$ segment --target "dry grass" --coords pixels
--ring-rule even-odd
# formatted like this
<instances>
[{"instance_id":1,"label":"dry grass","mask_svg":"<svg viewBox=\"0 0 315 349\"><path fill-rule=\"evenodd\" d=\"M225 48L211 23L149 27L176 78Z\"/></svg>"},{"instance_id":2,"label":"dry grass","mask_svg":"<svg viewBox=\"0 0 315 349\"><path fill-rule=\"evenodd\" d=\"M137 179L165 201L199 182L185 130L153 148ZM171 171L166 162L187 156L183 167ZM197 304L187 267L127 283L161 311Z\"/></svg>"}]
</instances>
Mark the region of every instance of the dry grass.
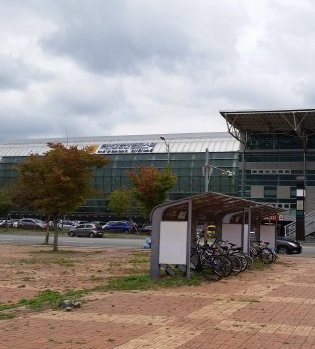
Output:
<instances>
[{"instance_id":1,"label":"dry grass","mask_svg":"<svg viewBox=\"0 0 315 349\"><path fill-rule=\"evenodd\" d=\"M0 245L0 289L10 290L10 292L0 292L0 303L6 303L12 301L16 301L16 294L19 294L18 299L22 298L23 292L27 295L31 289L33 293L48 289L63 292L73 289L91 289L96 287L103 283L109 278L113 276L148 273L149 269L149 261L150 251L127 250L123 249L118 252L114 249L95 250L82 248L62 248L57 252L52 252L51 246L26 246Z\"/></svg>"}]
</instances>

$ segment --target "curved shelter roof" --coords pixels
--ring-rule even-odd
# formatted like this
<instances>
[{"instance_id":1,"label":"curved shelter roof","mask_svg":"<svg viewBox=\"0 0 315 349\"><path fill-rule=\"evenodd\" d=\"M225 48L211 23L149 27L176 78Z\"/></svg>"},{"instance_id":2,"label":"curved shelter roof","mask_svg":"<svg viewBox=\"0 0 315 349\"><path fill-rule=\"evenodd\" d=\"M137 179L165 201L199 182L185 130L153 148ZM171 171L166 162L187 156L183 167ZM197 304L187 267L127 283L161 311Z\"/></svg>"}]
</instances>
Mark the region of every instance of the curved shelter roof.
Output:
<instances>
[{"instance_id":1,"label":"curved shelter roof","mask_svg":"<svg viewBox=\"0 0 315 349\"><path fill-rule=\"evenodd\" d=\"M170 202L158 206L155 208L162 208L163 212L162 220L181 220L177 219L187 210L187 204L190 200L192 207L192 216L199 221L216 221L228 215L237 215L242 216L244 210L251 210L252 220L262 220L262 219L286 211L283 209L277 208L273 206L259 203L251 200L247 200L242 198L214 192L209 192L191 196L186 198Z\"/></svg>"}]
</instances>

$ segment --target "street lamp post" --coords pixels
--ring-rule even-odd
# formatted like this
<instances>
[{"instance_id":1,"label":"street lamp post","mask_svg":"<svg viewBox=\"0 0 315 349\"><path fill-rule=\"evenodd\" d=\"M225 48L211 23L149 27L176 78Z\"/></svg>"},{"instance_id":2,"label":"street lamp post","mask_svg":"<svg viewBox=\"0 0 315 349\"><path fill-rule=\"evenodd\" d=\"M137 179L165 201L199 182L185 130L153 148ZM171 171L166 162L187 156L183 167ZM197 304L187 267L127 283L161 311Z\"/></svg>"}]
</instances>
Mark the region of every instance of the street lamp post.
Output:
<instances>
[{"instance_id":1,"label":"street lamp post","mask_svg":"<svg viewBox=\"0 0 315 349\"><path fill-rule=\"evenodd\" d=\"M167 161L169 167L170 165L170 147L169 143L167 143L165 138L164 136L160 136L160 139L163 140L166 146L167 150Z\"/></svg>"},{"instance_id":2,"label":"street lamp post","mask_svg":"<svg viewBox=\"0 0 315 349\"><path fill-rule=\"evenodd\" d=\"M209 164L209 152L207 147L206 152L205 165L203 168L203 174L205 177L205 192L208 192L209 190L209 183L211 175L213 171L213 169L215 169L219 171L223 174L228 176L231 177L233 176L233 173L230 171L222 169L213 165Z\"/></svg>"}]
</instances>

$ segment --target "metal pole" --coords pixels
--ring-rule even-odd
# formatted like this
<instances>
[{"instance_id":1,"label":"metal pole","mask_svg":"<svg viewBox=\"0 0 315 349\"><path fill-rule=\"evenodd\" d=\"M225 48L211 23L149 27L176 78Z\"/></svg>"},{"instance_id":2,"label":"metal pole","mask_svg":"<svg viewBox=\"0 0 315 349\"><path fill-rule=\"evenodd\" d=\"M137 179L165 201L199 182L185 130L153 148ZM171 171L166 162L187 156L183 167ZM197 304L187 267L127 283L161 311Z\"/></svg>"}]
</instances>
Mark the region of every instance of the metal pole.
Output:
<instances>
[{"instance_id":1,"label":"metal pole","mask_svg":"<svg viewBox=\"0 0 315 349\"><path fill-rule=\"evenodd\" d=\"M164 136L160 136L160 139L163 140L166 146L167 152L167 158L168 168L170 165L170 144L166 142L166 140Z\"/></svg>"},{"instance_id":2,"label":"metal pole","mask_svg":"<svg viewBox=\"0 0 315 349\"><path fill-rule=\"evenodd\" d=\"M206 148L205 153L205 164L204 168L205 182L205 192L207 193L209 190L209 153L208 148Z\"/></svg>"}]
</instances>

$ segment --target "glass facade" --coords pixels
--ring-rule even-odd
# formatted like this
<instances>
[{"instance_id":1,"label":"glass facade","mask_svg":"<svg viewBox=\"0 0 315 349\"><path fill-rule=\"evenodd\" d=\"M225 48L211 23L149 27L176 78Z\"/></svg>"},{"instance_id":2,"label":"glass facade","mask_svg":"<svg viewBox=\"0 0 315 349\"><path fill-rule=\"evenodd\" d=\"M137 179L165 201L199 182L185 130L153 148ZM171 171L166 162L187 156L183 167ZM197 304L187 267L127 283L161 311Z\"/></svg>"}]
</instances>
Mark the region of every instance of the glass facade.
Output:
<instances>
[{"instance_id":1,"label":"glass facade","mask_svg":"<svg viewBox=\"0 0 315 349\"><path fill-rule=\"evenodd\" d=\"M309 136L306 143L306 149L304 150L302 139L295 135L291 134L262 134L256 133L248 136L248 143L245 148L244 152L240 153L240 167L243 169L240 175L239 186L240 196L260 202L270 203L277 207L288 209L288 216L292 221L295 217L296 203L296 180L297 176L304 176L306 186L311 187L315 187L315 143L313 135ZM315 207L309 204L308 211L315 210Z\"/></svg>"},{"instance_id":2,"label":"glass facade","mask_svg":"<svg viewBox=\"0 0 315 349\"><path fill-rule=\"evenodd\" d=\"M109 159L109 164L102 168L98 168L94 170L91 184L96 189L99 194L96 198L89 199L86 204L78 210L78 213L85 215L110 215L108 208L108 195L115 190L130 187L128 172L132 170L138 169L142 166L153 166L159 169L163 169L167 167L168 163L168 152L134 153L103 154ZM177 177L177 182L174 188L170 192L168 196L171 200L205 192L206 185L203 173L203 169L205 162L206 153L198 151L194 152L188 152L176 151L169 154L171 168ZM209 165L226 171L230 171L233 174L229 176L214 167L209 178L208 190L233 195L238 195L238 152L234 151L220 151L215 152L209 152ZM0 163L0 186L4 186L15 181L17 174L16 165L27 158L24 156L2 156ZM190 149L189 144L182 148Z\"/></svg>"},{"instance_id":3,"label":"glass facade","mask_svg":"<svg viewBox=\"0 0 315 349\"><path fill-rule=\"evenodd\" d=\"M129 154L107 155L110 161L106 167L96 170L92 179L93 185L102 195L102 199L98 198L97 199L89 200L88 204L80 209L81 212L107 212L107 198L111 192L118 189L130 187L128 172L139 168L142 166L153 166L161 170L167 167L168 163L168 156L164 153L152 153L148 154ZM205 153L170 153L170 163L172 170L178 178L175 187L169 192L169 199L173 200L205 192L205 178L203 174L203 167L205 163ZM209 191L214 191L233 195L237 195L238 186L237 182L238 174L238 154L235 151L226 153L210 153L209 163L214 166L233 173L233 176L227 176L218 170L214 169L209 180Z\"/></svg>"}]
</instances>

